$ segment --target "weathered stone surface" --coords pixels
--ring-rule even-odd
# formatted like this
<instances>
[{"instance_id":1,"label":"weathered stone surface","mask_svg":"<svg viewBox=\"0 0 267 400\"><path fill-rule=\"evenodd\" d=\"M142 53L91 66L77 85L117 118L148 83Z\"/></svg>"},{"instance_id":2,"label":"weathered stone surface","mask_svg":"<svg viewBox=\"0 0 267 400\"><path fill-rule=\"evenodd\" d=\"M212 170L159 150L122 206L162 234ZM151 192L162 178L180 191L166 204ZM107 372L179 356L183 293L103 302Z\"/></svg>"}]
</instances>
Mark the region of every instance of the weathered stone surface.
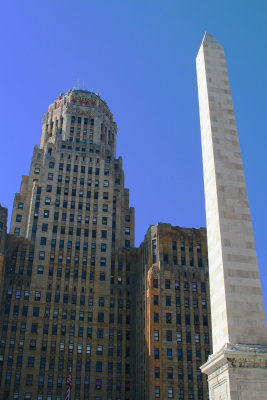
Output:
<instances>
[{"instance_id":1,"label":"weathered stone surface","mask_svg":"<svg viewBox=\"0 0 267 400\"><path fill-rule=\"evenodd\" d=\"M212 322L213 354L201 370L208 375L210 398L216 400L228 399L235 400L262 399L266 397L267 385L267 334L260 281L244 175L232 102L223 48L210 34L206 33L197 56L197 72L203 164L210 275L210 293ZM242 345L232 345L239 342Z\"/></svg>"}]
</instances>

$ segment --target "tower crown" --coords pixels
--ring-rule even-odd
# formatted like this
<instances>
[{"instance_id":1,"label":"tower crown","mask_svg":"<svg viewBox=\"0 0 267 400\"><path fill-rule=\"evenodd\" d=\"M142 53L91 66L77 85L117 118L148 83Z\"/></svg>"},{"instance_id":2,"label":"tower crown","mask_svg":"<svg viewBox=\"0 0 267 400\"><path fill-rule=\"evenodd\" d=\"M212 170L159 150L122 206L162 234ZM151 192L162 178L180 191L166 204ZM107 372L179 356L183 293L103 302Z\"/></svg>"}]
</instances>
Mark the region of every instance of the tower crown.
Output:
<instances>
[{"instance_id":1,"label":"tower crown","mask_svg":"<svg viewBox=\"0 0 267 400\"><path fill-rule=\"evenodd\" d=\"M50 142L54 143L59 139L71 142L82 143L92 145L100 145L111 152L115 157L116 149L116 143L117 125L113 120L113 116L106 102L100 98L99 94L85 90L70 90L65 94L61 94L55 99L54 103L49 106L48 111L44 116L43 121L40 147L43 148Z\"/></svg>"}]
</instances>

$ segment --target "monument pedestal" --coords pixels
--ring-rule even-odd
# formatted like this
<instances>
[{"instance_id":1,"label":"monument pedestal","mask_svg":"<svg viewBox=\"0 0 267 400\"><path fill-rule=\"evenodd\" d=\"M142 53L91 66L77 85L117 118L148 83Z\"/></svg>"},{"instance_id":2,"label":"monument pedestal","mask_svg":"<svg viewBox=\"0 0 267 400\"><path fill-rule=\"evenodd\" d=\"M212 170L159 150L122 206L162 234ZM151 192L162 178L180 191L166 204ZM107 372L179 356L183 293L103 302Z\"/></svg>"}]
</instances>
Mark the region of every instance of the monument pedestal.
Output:
<instances>
[{"instance_id":1,"label":"monument pedestal","mask_svg":"<svg viewBox=\"0 0 267 400\"><path fill-rule=\"evenodd\" d=\"M201 371L208 375L209 389L210 400L262 400L267 399L267 346L235 344L227 343L223 347L219 352L210 356L207 362L201 367Z\"/></svg>"}]
</instances>

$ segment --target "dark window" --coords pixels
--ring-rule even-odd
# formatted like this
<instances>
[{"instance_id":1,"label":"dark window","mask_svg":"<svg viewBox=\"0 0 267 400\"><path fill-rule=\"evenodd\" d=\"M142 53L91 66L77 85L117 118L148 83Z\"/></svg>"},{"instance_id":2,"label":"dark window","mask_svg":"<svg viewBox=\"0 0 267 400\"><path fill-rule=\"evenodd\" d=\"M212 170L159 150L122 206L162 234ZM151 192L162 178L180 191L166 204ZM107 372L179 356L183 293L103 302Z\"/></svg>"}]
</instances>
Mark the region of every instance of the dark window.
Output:
<instances>
[{"instance_id":1,"label":"dark window","mask_svg":"<svg viewBox=\"0 0 267 400\"><path fill-rule=\"evenodd\" d=\"M156 348L154 350L154 359L159 359L159 350L160 349Z\"/></svg>"},{"instance_id":2,"label":"dark window","mask_svg":"<svg viewBox=\"0 0 267 400\"><path fill-rule=\"evenodd\" d=\"M158 323L159 321L159 313L155 312L154 313L154 323Z\"/></svg>"},{"instance_id":3,"label":"dark window","mask_svg":"<svg viewBox=\"0 0 267 400\"><path fill-rule=\"evenodd\" d=\"M166 313L166 323L171 323L172 321L171 317L171 313Z\"/></svg>"}]
</instances>

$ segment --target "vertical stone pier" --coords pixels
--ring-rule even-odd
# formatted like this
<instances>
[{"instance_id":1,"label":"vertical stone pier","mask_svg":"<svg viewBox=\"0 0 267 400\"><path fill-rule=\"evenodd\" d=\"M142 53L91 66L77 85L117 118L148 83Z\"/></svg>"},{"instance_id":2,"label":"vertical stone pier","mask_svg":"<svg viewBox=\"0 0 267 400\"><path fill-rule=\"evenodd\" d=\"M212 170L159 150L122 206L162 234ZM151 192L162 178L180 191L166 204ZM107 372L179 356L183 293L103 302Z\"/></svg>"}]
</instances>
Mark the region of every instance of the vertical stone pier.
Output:
<instances>
[{"instance_id":1,"label":"vertical stone pier","mask_svg":"<svg viewBox=\"0 0 267 400\"><path fill-rule=\"evenodd\" d=\"M210 400L258 400L267 398L267 333L261 288L252 227L243 168L234 113L223 47L208 33L206 33L196 59L202 148L209 260L211 309L212 321L213 353L202 367L202 372L208 375L210 396Z\"/></svg>"}]
</instances>

